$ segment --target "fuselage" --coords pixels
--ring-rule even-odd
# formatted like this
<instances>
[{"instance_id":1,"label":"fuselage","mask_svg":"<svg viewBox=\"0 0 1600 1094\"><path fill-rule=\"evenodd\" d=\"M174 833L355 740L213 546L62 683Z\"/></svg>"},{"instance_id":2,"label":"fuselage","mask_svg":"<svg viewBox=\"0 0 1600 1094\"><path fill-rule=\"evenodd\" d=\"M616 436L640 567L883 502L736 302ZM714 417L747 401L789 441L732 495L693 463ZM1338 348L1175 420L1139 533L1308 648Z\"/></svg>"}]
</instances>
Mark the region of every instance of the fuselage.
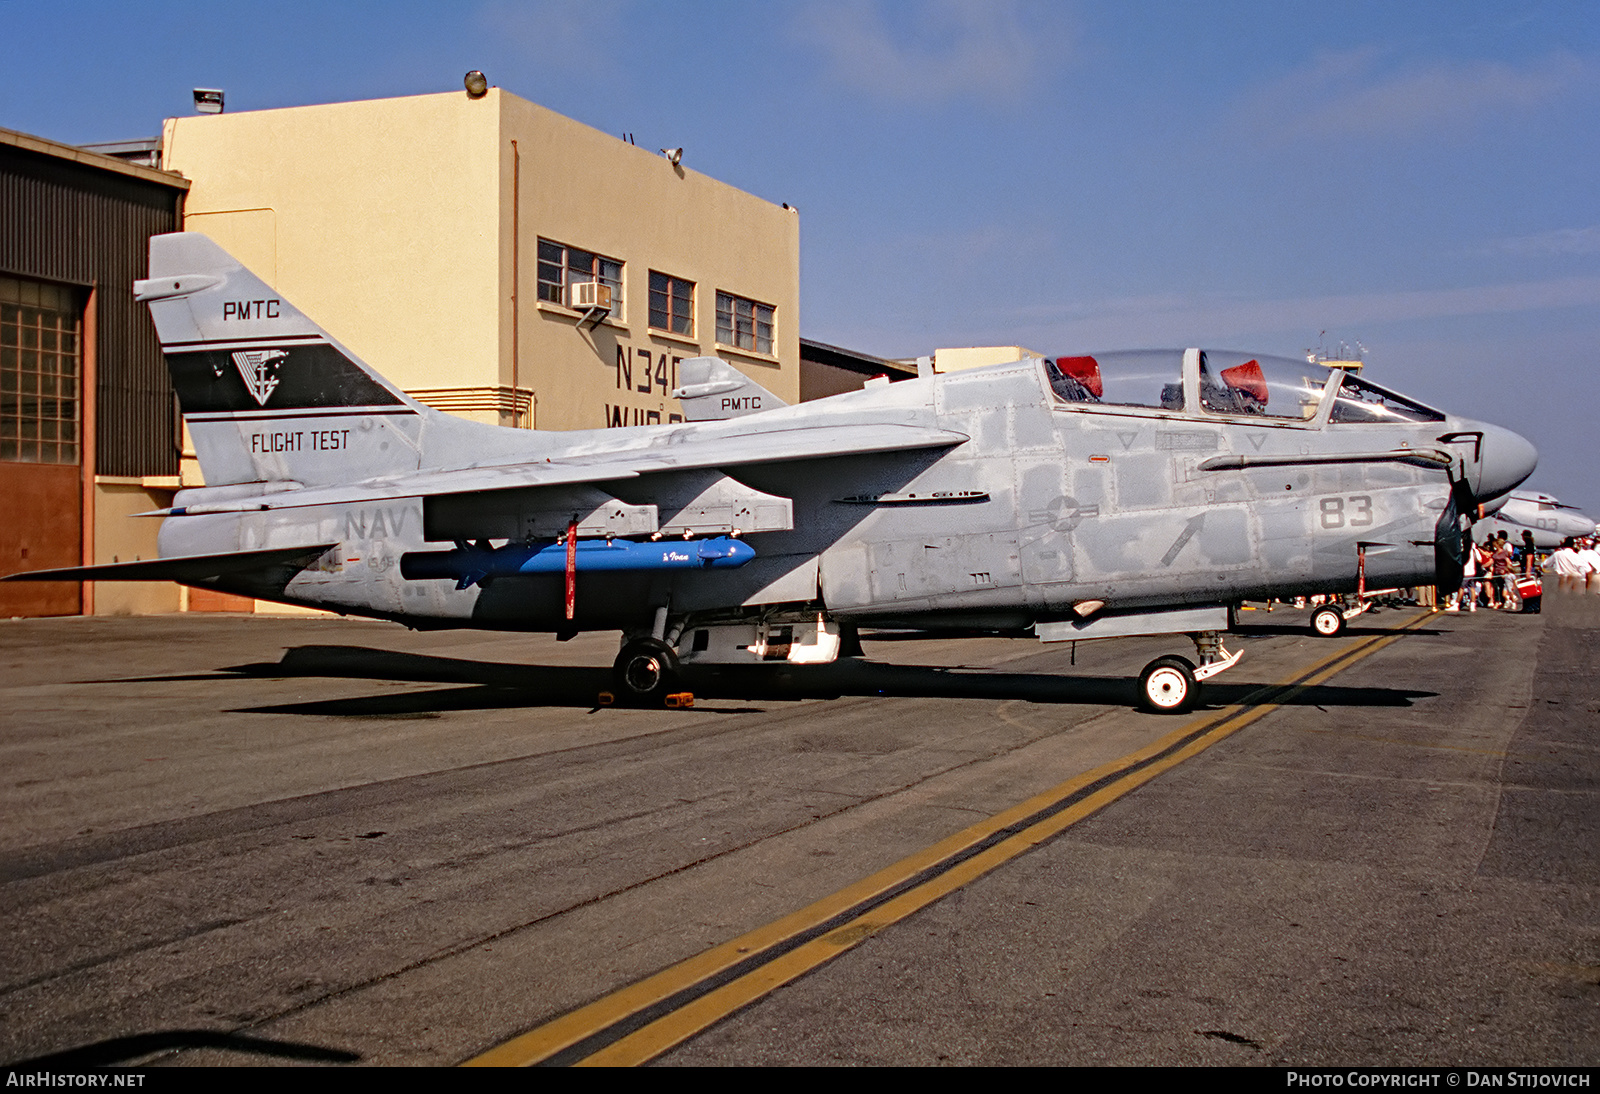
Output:
<instances>
[{"instance_id":1,"label":"fuselage","mask_svg":"<svg viewBox=\"0 0 1600 1094\"><path fill-rule=\"evenodd\" d=\"M1554 550L1567 538L1594 535L1596 522L1572 506L1565 505L1549 494L1515 491L1487 518L1478 522L1473 529L1474 536L1480 543L1504 531L1513 543L1521 544L1524 532L1531 532L1535 547L1541 550Z\"/></svg>"},{"instance_id":2,"label":"fuselage","mask_svg":"<svg viewBox=\"0 0 1600 1094\"><path fill-rule=\"evenodd\" d=\"M728 421L554 434L484 427L413 407L378 416L355 408L342 421L239 423L245 457L264 465L239 468L236 485L184 491L160 535L164 557L308 544L335 545L307 570L218 582L230 591L423 626L482 626L535 630L634 628L661 605L680 617L715 619L814 609L839 620L921 626L1018 626L1065 617L1087 601L1133 610L1355 588L1359 550L1364 553L1368 584L1429 585L1458 544L1463 510L1502 497L1533 470L1533 447L1509 431L1448 415L1323 367L1279 359L1193 350L1025 361L897 383ZM323 482L349 481L367 449L403 452L406 473L637 456L644 472L587 486L624 507L668 509L668 498L685 494L685 474L648 470L651 455L709 442L763 442L776 432L828 426L937 429L965 439L940 447L728 464L717 469L729 496L788 500L787 518L739 531L756 556L737 568L578 572L571 619L562 573L516 573L470 582L402 574L407 554L446 552L466 538L492 550L518 533L537 547L557 539L528 521L486 525L483 535L444 533L443 502L375 487L362 501L204 516L206 506L259 488L284 445Z\"/></svg>"}]
</instances>

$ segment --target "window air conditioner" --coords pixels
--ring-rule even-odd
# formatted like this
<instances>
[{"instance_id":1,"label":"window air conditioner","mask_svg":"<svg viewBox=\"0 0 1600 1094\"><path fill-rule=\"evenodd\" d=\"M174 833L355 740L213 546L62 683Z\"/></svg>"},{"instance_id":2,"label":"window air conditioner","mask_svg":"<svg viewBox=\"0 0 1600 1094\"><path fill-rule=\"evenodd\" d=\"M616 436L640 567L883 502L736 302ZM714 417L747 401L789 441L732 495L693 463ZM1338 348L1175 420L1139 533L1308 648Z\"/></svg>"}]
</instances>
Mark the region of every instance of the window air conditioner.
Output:
<instances>
[{"instance_id":1,"label":"window air conditioner","mask_svg":"<svg viewBox=\"0 0 1600 1094\"><path fill-rule=\"evenodd\" d=\"M570 284L568 288L568 306L575 310L587 311L596 309L609 312L612 304L612 294L611 287L602 283L590 281Z\"/></svg>"}]
</instances>

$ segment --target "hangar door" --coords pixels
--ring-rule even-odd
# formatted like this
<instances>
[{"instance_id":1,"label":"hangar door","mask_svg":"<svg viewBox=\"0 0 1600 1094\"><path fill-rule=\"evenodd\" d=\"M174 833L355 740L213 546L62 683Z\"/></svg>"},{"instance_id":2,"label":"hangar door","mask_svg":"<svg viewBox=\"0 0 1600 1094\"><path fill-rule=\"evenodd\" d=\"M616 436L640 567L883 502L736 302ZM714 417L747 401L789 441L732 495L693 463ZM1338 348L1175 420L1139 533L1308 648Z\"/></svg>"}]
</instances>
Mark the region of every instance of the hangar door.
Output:
<instances>
[{"instance_id":1,"label":"hangar door","mask_svg":"<svg viewBox=\"0 0 1600 1094\"><path fill-rule=\"evenodd\" d=\"M0 513L0 565L5 573L77 565L82 561L82 457L81 342L82 308L77 291L64 286L0 277ZM81 585L74 583L8 583L0 586L0 616L77 615L81 606Z\"/></svg>"}]
</instances>

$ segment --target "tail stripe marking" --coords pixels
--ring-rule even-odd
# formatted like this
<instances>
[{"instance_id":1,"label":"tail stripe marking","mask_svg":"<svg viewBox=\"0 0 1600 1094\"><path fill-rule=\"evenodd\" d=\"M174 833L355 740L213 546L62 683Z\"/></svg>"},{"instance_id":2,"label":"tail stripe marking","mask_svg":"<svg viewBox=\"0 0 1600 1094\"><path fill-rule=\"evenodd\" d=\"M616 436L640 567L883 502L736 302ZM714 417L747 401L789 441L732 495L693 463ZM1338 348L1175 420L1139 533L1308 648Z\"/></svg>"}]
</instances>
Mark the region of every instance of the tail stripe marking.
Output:
<instances>
[{"instance_id":1,"label":"tail stripe marking","mask_svg":"<svg viewBox=\"0 0 1600 1094\"><path fill-rule=\"evenodd\" d=\"M195 340L164 342L163 349L170 352L176 349L190 350L245 344L256 346L269 347L280 344L287 345L325 343L326 339L322 335L312 334L304 335L282 335L230 338L212 338Z\"/></svg>"},{"instance_id":2,"label":"tail stripe marking","mask_svg":"<svg viewBox=\"0 0 1600 1094\"><path fill-rule=\"evenodd\" d=\"M232 350L222 349L167 352L166 358L184 414L261 410L328 409L338 407L404 406L404 401L330 344L320 342L273 349Z\"/></svg>"},{"instance_id":3,"label":"tail stripe marking","mask_svg":"<svg viewBox=\"0 0 1600 1094\"><path fill-rule=\"evenodd\" d=\"M417 411L404 407L394 408L372 407L326 407L309 410L278 412L243 411L184 415L185 420L194 423L249 421L253 422L283 419L299 419L350 416L371 416L416 415Z\"/></svg>"}]
</instances>

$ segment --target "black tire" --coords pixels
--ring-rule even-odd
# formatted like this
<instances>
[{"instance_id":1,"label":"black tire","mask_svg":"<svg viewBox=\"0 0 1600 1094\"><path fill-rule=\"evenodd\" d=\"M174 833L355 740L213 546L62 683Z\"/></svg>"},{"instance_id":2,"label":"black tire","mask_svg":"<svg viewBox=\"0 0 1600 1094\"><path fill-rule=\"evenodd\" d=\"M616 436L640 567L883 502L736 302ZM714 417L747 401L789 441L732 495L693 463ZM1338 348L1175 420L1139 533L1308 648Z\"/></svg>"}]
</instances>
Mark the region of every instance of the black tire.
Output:
<instances>
[{"instance_id":1,"label":"black tire","mask_svg":"<svg viewBox=\"0 0 1600 1094\"><path fill-rule=\"evenodd\" d=\"M649 637L633 639L626 643L613 665L614 679L619 695L630 701L645 703L659 702L676 687L679 664L676 652L664 641Z\"/></svg>"},{"instance_id":2,"label":"black tire","mask_svg":"<svg viewBox=\"0 0 1600 1094\"><path fill-rule=\"evenodd\" d=\"M1163 714L1180 714L1192 709L1198 699L1199 685L1194 676L1194 664L1181 656L1168 656L1153 660L1142 671L1139 681L1141 707L1149 712Z\"/></svg>"},{"instance_id":3,"label":"black tire","mask_svg":"<svg viewBox=\"0 0 1600 1094\"><path fill-rule=\"evenodd\" d=\"M1318 609L1313 615L1311 622L1311 631L1314 636L1333 638L1341 634L1345 629L1346 621L1341 610L1335 607L1326 606Z\"/></svg>"}]
</instances>

